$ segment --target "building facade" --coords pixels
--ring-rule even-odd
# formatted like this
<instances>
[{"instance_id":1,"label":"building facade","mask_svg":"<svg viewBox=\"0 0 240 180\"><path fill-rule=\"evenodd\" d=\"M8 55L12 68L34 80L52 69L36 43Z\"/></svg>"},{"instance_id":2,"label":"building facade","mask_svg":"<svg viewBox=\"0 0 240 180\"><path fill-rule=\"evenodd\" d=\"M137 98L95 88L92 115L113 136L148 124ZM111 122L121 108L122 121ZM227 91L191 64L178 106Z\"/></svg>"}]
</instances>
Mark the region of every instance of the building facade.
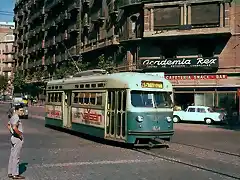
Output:
<instances>
[{"instance_id":1,"label":"building facade","mask_svg":"<svg viewBox=\"0 0 240 180\"><path fill-rule=\"evenodd\" d=\"M13 55L15 51L13 47L14 39L15 39L13 33L14 28L15 24L12 22L0 22L0 65L0 74L8 78L8 86L5 93L7 95L11 95L12 91L12 86L14 71L14 67L15 63L13 59Z\"/></svg>"},{"instance_id":2,"label":"building facade","mask_svg":"<svg viewBox=\"0 0 240 180\"><path fill-rule=\"evenodd\" d=\"M240 85L240 45L240 3L236 0L186 0L182 1L172 0L93 0L19 0L14 8L16 27L15 33L16 37L15 44L17 48L15 56L18 66L26 75L31 77L34 72L42 72L41 76L52 76L62 66L75 60L89 61L92 67L97 66L98 57L102 54L107 58L114 62L114 68L118 71L126 71L165 72L167 78L173 83L175 90L175 102L184 106L194 103L198 105L221 106L227 101L237 107L237 90Z\"/></svg>"}]
</instances>

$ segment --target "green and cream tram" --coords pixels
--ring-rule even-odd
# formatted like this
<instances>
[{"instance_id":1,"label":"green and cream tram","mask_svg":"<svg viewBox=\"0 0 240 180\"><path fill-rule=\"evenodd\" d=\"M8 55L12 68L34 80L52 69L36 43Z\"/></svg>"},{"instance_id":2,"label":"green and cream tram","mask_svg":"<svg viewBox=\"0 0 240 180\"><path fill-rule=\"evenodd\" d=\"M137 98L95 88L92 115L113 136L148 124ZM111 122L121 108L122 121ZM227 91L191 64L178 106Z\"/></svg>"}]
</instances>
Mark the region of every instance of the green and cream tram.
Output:
<instances>
[{"instance_id":1,"label":"green and cream tram","mask_svg":"<svg viewBox=\"0 0 240 180\"><path fill-rule=\"evenodd\" d=\"M156 76L133 72L128 72L108 74L100 74L93 71L89 73L83 72L77 75L80 77L74 77L65 79L49 81L47 85L46 113L45 122L46 126L54 126L64 128L94 136L110 140L123 142L136 145L147 144L156 138L170 140L174 133L172 120L173 112L171 95L172 91L172 84L166 79Z\"/></svg>"}]
</instances>

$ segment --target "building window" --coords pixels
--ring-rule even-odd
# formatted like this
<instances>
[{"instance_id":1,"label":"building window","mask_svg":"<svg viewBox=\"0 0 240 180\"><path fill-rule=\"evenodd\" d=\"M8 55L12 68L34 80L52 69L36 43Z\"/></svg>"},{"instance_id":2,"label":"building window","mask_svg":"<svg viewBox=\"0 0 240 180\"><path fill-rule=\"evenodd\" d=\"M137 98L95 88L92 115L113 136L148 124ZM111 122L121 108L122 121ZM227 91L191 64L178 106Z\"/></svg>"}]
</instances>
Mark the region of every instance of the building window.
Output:
<instances>
[{"instance_id":1,"label":"building window","mask_svg":"<svg viewBox=\"0 0 240 180\"><path fill-rule=\"evenodd\" d=\"M154 14L154 31L162 30L165 29L173 29L178 28L181 24L181 10L180 6L168 6L166 7L158 7L154 8L153 12Z\"/></svg>"},{"instance_id":2,"label":"building window","mask_svg":"<svg viewBox=\"0 0 240 180\"><path fill-rule=\"evenodd\" d=\"M192 27L200 27L202 28L207 27L205 28L212 27L218 27L220 24L220 4L218 3L203 3L199 4L192 4L191 7L191 23Z\"/></svg>"}]
</instances>

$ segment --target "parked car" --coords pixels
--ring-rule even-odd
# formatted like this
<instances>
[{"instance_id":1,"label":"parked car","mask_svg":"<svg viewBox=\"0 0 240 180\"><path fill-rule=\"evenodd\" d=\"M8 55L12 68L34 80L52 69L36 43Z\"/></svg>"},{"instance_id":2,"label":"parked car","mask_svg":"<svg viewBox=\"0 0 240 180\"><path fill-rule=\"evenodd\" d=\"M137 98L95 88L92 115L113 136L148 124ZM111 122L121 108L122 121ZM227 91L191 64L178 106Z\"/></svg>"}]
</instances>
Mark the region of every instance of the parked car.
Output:
<instances>
[{"instance_id":1,"label":"parked car","mask_svg":"<svg viewBox=\"0 0 240 180\"><path fill-rule=\"evenodd\" d=\"M186 110L182 111L174 111L173 116L173 122L178 123L176 122L185 121L205 122L207 124L211 124L214 122L224 122L225 120L225 116L223 113L214 111L211 107L203 106L188 106Z\"/></svg>"}]
</instances>

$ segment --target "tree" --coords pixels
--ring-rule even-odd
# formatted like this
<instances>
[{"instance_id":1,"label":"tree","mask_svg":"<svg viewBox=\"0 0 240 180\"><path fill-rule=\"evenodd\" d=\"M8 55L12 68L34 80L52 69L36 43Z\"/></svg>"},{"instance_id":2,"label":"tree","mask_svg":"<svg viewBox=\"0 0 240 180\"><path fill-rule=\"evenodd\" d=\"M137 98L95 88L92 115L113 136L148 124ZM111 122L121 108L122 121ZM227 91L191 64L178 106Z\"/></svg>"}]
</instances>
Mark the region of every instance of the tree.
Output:
<instances>
[{"instance_id":1,"label":"tree","mask_svg":"<svg viewBox=\"0 0 240 180\"><path fill-rule=\"evenodd\" d=\"M112 56L111 56L107 58L103 55L105 54L103 54L99 56L98 59L98 63L97 67L101 69L103 69L111 72L112 71L114 70L114 62Z\"/></svg>"},{"instance_id":2,"label":"tree","mask_svg":"<svg viewBox=\"0 0 240 180\"><path fill-rule=\"evenodd\" d=\"M78 68L77 70L76 66L78 67L80 71L86 70L89 64L90 63L84 63L81 61L75 61L76 64L74 64L74 63L70 61L71 62L65 63L67 64L62 64L61 66L56 69L55 73L55 77L59 79L66 77L70 75L73 75L77 73L78 72Z\"/></svg>"},{"instance_id":3,"label":"tree","mask_svg":"<svg viewBox=\"0 0 240 180\"><path fill-rule=\"evenodd\" d=\"M0 75L0 89L1 91L5 91L7 87L8 83L8 78L6 76Z\"/></svg>"},{"instance_id":4,"label":"tree","mask_svg":"<svg viewBox=\"0 0 240 180\"><path fill-rule=\"evenodd\" d=\"M26 84L25 79L23 74L18 71L17 71L14 76L13 84L14 86L14 91L17 92L22 92L22 91Z\"/></svg>"}]
</instances>

